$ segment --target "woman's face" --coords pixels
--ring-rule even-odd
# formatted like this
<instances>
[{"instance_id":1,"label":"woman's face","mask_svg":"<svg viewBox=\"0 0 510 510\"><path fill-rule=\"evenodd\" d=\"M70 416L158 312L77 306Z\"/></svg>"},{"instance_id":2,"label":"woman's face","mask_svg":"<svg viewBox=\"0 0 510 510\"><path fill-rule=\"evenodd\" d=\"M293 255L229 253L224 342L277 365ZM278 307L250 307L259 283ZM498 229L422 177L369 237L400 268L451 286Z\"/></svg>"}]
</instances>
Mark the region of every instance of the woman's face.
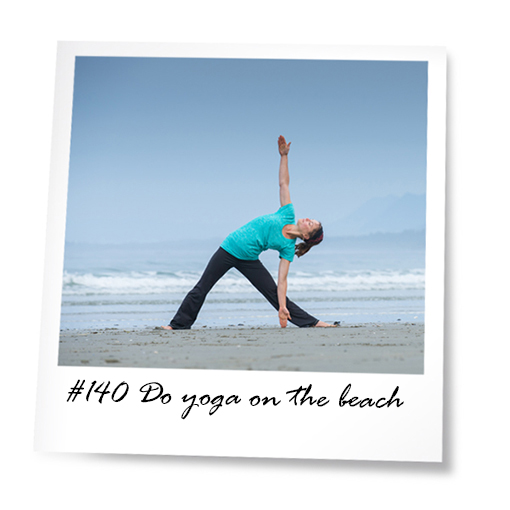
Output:
<instances>
[{"instance_id":1,"label":"woman's face","mask_svg":"<svg viewBox=\"0 0 510 510\"><path fill-rule=\"evenodd\" d=\"M319 221L307 218L302 219L298 219L297 225L302 234L305 239L309 239L320 227L321 225Z\"/></svg>"}]
</instances>

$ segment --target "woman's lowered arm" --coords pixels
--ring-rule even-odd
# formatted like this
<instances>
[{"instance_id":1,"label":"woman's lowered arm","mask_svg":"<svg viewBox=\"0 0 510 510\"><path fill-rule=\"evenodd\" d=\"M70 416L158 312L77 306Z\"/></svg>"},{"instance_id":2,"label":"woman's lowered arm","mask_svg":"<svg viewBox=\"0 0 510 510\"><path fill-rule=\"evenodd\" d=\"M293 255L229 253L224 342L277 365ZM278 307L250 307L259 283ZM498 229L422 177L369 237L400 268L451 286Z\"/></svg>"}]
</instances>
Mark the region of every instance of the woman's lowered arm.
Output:
<instances>
[{"instance_id":1,"label":"woman's lowered arm","mask_svg":"<svg viewBox=\"0 0 510 510\"><path fill-rule=\"evenodd\" d=\"M290 263L288 260L281 258L280 261L278 274L277 291L279 307L279 312L278 312L280 324L283 329L287 326L287 321L291 319L290 314L286 306L287 282L287 277L289 269Z\"/></svg>"}]
</instances>

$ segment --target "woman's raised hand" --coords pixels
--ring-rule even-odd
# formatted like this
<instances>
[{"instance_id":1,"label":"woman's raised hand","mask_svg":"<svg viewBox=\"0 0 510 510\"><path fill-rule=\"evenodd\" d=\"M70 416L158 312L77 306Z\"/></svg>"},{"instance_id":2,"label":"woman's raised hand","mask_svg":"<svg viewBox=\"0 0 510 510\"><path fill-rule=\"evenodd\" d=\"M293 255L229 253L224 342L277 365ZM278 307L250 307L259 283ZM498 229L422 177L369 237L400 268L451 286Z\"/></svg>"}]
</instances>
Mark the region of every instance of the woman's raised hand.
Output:
<instances>
[{"instance_id":1,"label":"woman's raised hand","mask_svg":"<svg viewBox=\"0 0 510 510\"><path fill-rule=\"evenodd\" d=\"M278 139L278 142L279 152L281 156L288 155L290 148L291 142L287 143L285 139L281 134Z\"/></svg>"}]
</instances>

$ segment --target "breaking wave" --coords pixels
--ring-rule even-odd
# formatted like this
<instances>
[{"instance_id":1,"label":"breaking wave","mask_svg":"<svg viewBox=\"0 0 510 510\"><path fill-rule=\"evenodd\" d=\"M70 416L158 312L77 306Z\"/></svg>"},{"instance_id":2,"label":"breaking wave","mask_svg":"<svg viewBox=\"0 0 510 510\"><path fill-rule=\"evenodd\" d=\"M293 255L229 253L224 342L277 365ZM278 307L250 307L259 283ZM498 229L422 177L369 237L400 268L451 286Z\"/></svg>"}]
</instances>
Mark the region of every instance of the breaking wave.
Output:
<instances>
[{"instance_id":1,"label":"breaking wave","mask_svg":"<svg viewBox=\"0 0 510 510\"><path fill-rule=\"evenodd\" d=\"M199 272L178 272L174 273L152 272L127 272L77 273L65 271L63 278L63 292L64 296L80 295L141 294L145 295L175 293L181 294L190 290L201 276ZM422 268L413 270L372 270L340 272L327 271L316 273L297 272L288 276L288 292L325 292L395 290L423 290L425 286L425 272ZM247 279L236 273L229 273L222 278L211 292L236 293L256 292Z\"/></svg>"}]
</instances>

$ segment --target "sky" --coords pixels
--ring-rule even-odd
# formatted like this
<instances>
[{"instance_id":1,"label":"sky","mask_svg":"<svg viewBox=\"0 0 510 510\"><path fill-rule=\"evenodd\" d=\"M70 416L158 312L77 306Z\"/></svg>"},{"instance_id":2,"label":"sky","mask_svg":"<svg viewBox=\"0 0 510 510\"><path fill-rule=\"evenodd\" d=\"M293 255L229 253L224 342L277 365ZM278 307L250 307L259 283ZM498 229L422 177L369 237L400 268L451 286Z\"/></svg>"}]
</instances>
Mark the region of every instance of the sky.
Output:
<instances>
[{"instance_id":1,"label":"sky","mask_svg":"<svg viewBox=\"0 0 510 510\"><path fill-rule=\"evenodd\" d=\"M348 215L372 198L426 192L427 62L170 58L76 57L66 227L67 242L110 243L172 241L176 239L224 238L233 230L260 215L275 212L279 206L278 179L279 158L277 140L283 134L291 143L289 159L291 197L298 217L319 218L327 233L327 224Z\"/></svg>"}]
</instances>

